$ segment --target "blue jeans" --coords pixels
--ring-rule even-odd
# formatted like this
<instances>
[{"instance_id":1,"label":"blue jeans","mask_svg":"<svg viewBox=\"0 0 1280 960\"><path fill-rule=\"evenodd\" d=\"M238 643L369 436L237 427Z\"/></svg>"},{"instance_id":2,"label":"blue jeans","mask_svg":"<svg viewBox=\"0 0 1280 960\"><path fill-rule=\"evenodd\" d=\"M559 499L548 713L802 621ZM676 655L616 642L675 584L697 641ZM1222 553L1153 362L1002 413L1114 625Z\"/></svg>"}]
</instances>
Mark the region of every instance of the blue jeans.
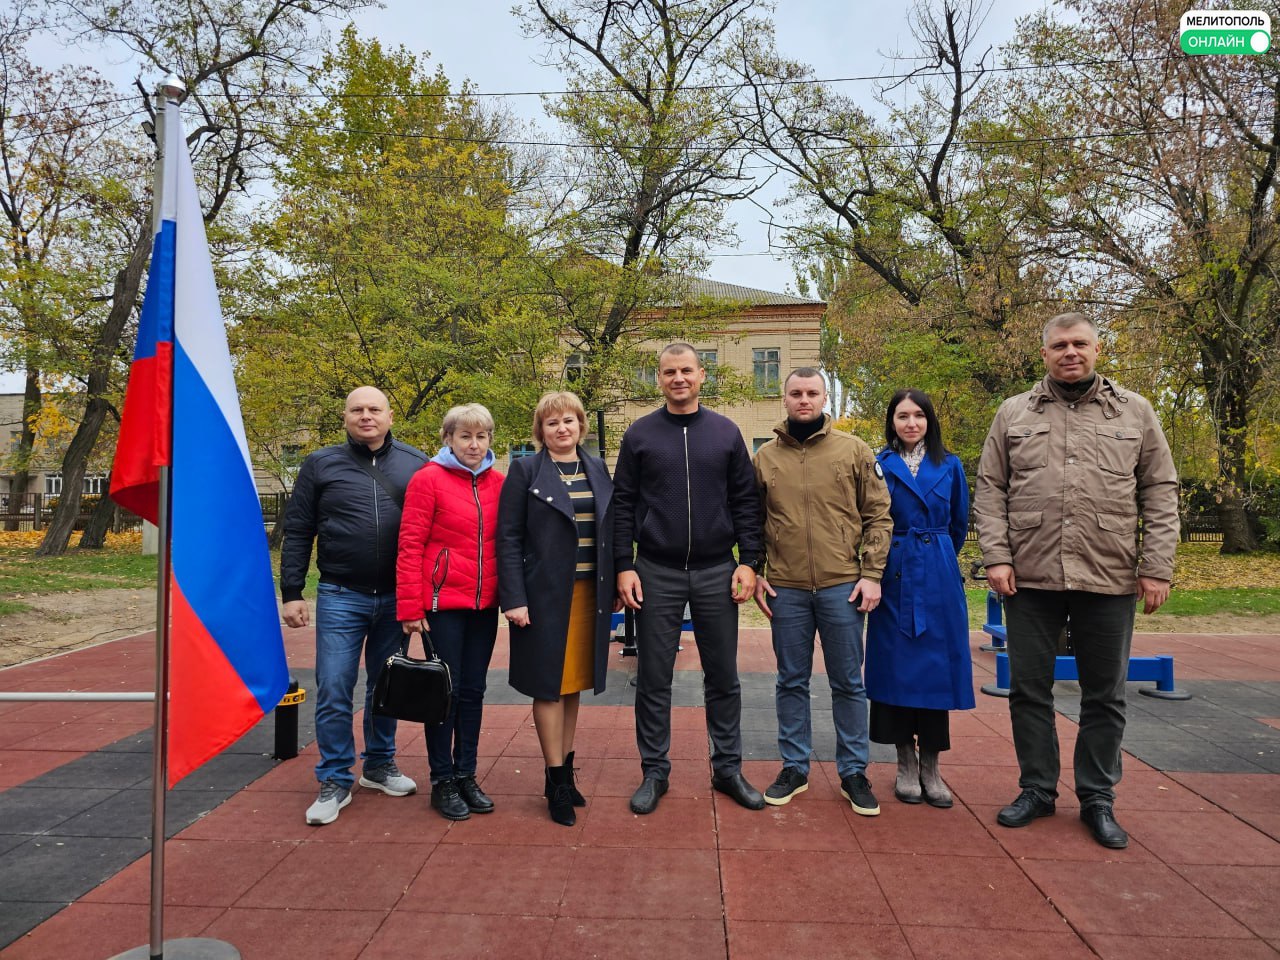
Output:
<instances>
[{"instance_id":1,"label":"blue jeans","mask_svg":"<svg viewBox=\"0 0 1280 960\"><path fill-rule=\"evenodd\" d=\"M449 715L440 725L425 727L431 783L435 784L444 780L475 775L477 768L478 741L482 724L483 702L487 685L487 673L495 644L499 610L494 607L478 610L449 610L426 613L431 641L436 653L449 667L453 690L453 698Z\"/></svg>"},{"instance_id":2,"label":"blue jeans","mask_svg":"<svg viewBox=\"0 0 1280 960\"><path fill-rule=\"evenodd\" d=\"M395 614L395 594L369 595L323 581L318 587L316 607L316 738L321 760L315 769L318 782L335 781L349 789L354 783L355 744L353 725L353 698L363 647L367 677L366 705L370 704L376 680L387 658L400 646L402 631ZM363 721L365 749L361 755L365 771L391 761L395 754L396 719L377 716L366 706Z\"/></svg>"},{"instance_id":3,"label":"blue jeans","mask_svg":"<svg viewBox=\"0 0 1280 960\"><path fill-rule=\"evenodd\" d=\"M812 750L812 722L809 690L812 671L815 627L820 636L832 698L833 719L836 735L836 764L840 778L864 772L869 758L868 703L862 677L864 617L849 600L854 584L846 583L814 591L776 586L777 597L770 600L772 637L777 664L776 701L779 749L784 765L808 775Z\"/></svg>"}]
</instances>

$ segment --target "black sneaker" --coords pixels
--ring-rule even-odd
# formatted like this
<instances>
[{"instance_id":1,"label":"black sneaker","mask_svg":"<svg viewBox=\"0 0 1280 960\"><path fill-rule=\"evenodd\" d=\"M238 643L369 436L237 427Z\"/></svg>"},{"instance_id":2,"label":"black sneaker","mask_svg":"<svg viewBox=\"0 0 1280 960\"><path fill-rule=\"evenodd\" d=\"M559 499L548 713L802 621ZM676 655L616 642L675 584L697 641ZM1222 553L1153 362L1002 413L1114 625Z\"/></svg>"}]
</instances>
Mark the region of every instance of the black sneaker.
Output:
<instances>
[{"instance_id":1,"label":"black sneaker","mask_svg":"<svg viewBox=\"0 0 1280 960\"><path fill-rule=\"evenodd\" d=\"M795 768L784 766L773 783L766 790L764 794L765 802L771 805L785 805L797 794L804 792L808 789L808 783L807 776Z\"/></svg>"},{"instance_id":2,"label":"black sneaker","mask_svg":"<svg viewBox=\"0 0 1280 960\"><path fill-rule=\"evenodd\" d=\"M459 793L456 780L450 779L432 783L430 805L448 820L456 821L469 819L471 812L467 804Z\"/></svg>"},{"instance_id":3,"label":"black sneaker","mask_svg":"<svg viewBox=\"0 0 1280 960\"><path fill-rule=\"evenodd\" d=\"M878 802L872 792L870 782L862 772L845 777L841 781L841 794L850 802L855 813L866 817L877 816L881 813Z\"/></svg>"},{"instance_id":4,"label":"black sneaker","mask_svg":"<svg viewBox=\"0 0 1280 960\"><path fill-rule=\"evenodd\" d=\"M476 782L474 775L456 778L456 785L459 794L471 813L485 814L493 812L495 806L492 800L481 790Z\"/></svg>"}]
</instances>

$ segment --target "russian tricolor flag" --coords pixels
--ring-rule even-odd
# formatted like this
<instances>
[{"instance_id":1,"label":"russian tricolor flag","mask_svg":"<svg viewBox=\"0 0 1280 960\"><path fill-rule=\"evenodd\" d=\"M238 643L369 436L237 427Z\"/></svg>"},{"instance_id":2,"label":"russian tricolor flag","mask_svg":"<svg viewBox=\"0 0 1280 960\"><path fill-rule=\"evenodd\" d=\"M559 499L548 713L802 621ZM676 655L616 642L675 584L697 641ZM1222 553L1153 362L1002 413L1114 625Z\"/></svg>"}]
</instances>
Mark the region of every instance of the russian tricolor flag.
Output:
<instances>
[{"instance_id":1,"label":"russian tricolor flag","mask_svg":"<svg viewBox=\"0 0 1280 960\"><path fill-rule=\"evenodd\" d=\"M172 567L167 779L169 787L238 739L279 702L289 682L268 549L193 173L177 103L166 105L161 210L112 474L111 495L118 503L153 522L158 522L158 468L169 461L172 469L170 522Z\"/></svg>"}]
</instances>

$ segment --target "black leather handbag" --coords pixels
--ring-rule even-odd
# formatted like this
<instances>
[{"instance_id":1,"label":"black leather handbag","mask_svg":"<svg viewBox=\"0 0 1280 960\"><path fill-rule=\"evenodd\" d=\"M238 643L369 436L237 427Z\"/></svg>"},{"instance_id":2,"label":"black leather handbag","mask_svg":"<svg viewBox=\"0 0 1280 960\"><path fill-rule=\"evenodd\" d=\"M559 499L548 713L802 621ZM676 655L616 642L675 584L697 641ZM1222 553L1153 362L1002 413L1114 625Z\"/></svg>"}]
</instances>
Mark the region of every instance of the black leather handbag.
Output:
<instances>
[{"instance_id":1,"label":"black leather handbag","mask_svg":"<svg viewBox=\"0 0 1280 960\"><path fill-rule=\"evenodd\" d=\"M437 657L428 635L425 631L422 635L424 650L429 659L417 659L407 655L411 635L406 635L400 650L393 654L386 660L375 686L372 709L376 715L432 725L440 724L449 714L453 694L449 666Z\"/></svg>"}]
</instances>

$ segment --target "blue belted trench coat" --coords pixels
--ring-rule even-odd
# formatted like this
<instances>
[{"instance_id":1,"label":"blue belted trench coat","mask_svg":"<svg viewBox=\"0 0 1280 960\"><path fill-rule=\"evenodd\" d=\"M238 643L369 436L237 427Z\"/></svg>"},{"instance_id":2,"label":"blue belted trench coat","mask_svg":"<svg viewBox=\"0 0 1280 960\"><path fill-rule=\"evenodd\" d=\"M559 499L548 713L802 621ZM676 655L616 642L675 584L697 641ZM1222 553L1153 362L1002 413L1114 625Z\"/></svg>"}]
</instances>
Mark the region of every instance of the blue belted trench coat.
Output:
<instances>
[{"instance_id":1,"label":"blue belted trench coat","mask_svg":"<svg viewBox=\"0 0 1280 960\"><path fill-rule=\"evenodd\" d=\"M901 456L887 448L877 455L889 489L894 526L879 606L868 616L865 669L867 696L880 703L940 710L967 709L975 707L969 639L967 605L957 556L967 533L969 499L964 470L958 458L950 453L939 466L926 457L914 478Z\"/></svg>"}]
</instances>

